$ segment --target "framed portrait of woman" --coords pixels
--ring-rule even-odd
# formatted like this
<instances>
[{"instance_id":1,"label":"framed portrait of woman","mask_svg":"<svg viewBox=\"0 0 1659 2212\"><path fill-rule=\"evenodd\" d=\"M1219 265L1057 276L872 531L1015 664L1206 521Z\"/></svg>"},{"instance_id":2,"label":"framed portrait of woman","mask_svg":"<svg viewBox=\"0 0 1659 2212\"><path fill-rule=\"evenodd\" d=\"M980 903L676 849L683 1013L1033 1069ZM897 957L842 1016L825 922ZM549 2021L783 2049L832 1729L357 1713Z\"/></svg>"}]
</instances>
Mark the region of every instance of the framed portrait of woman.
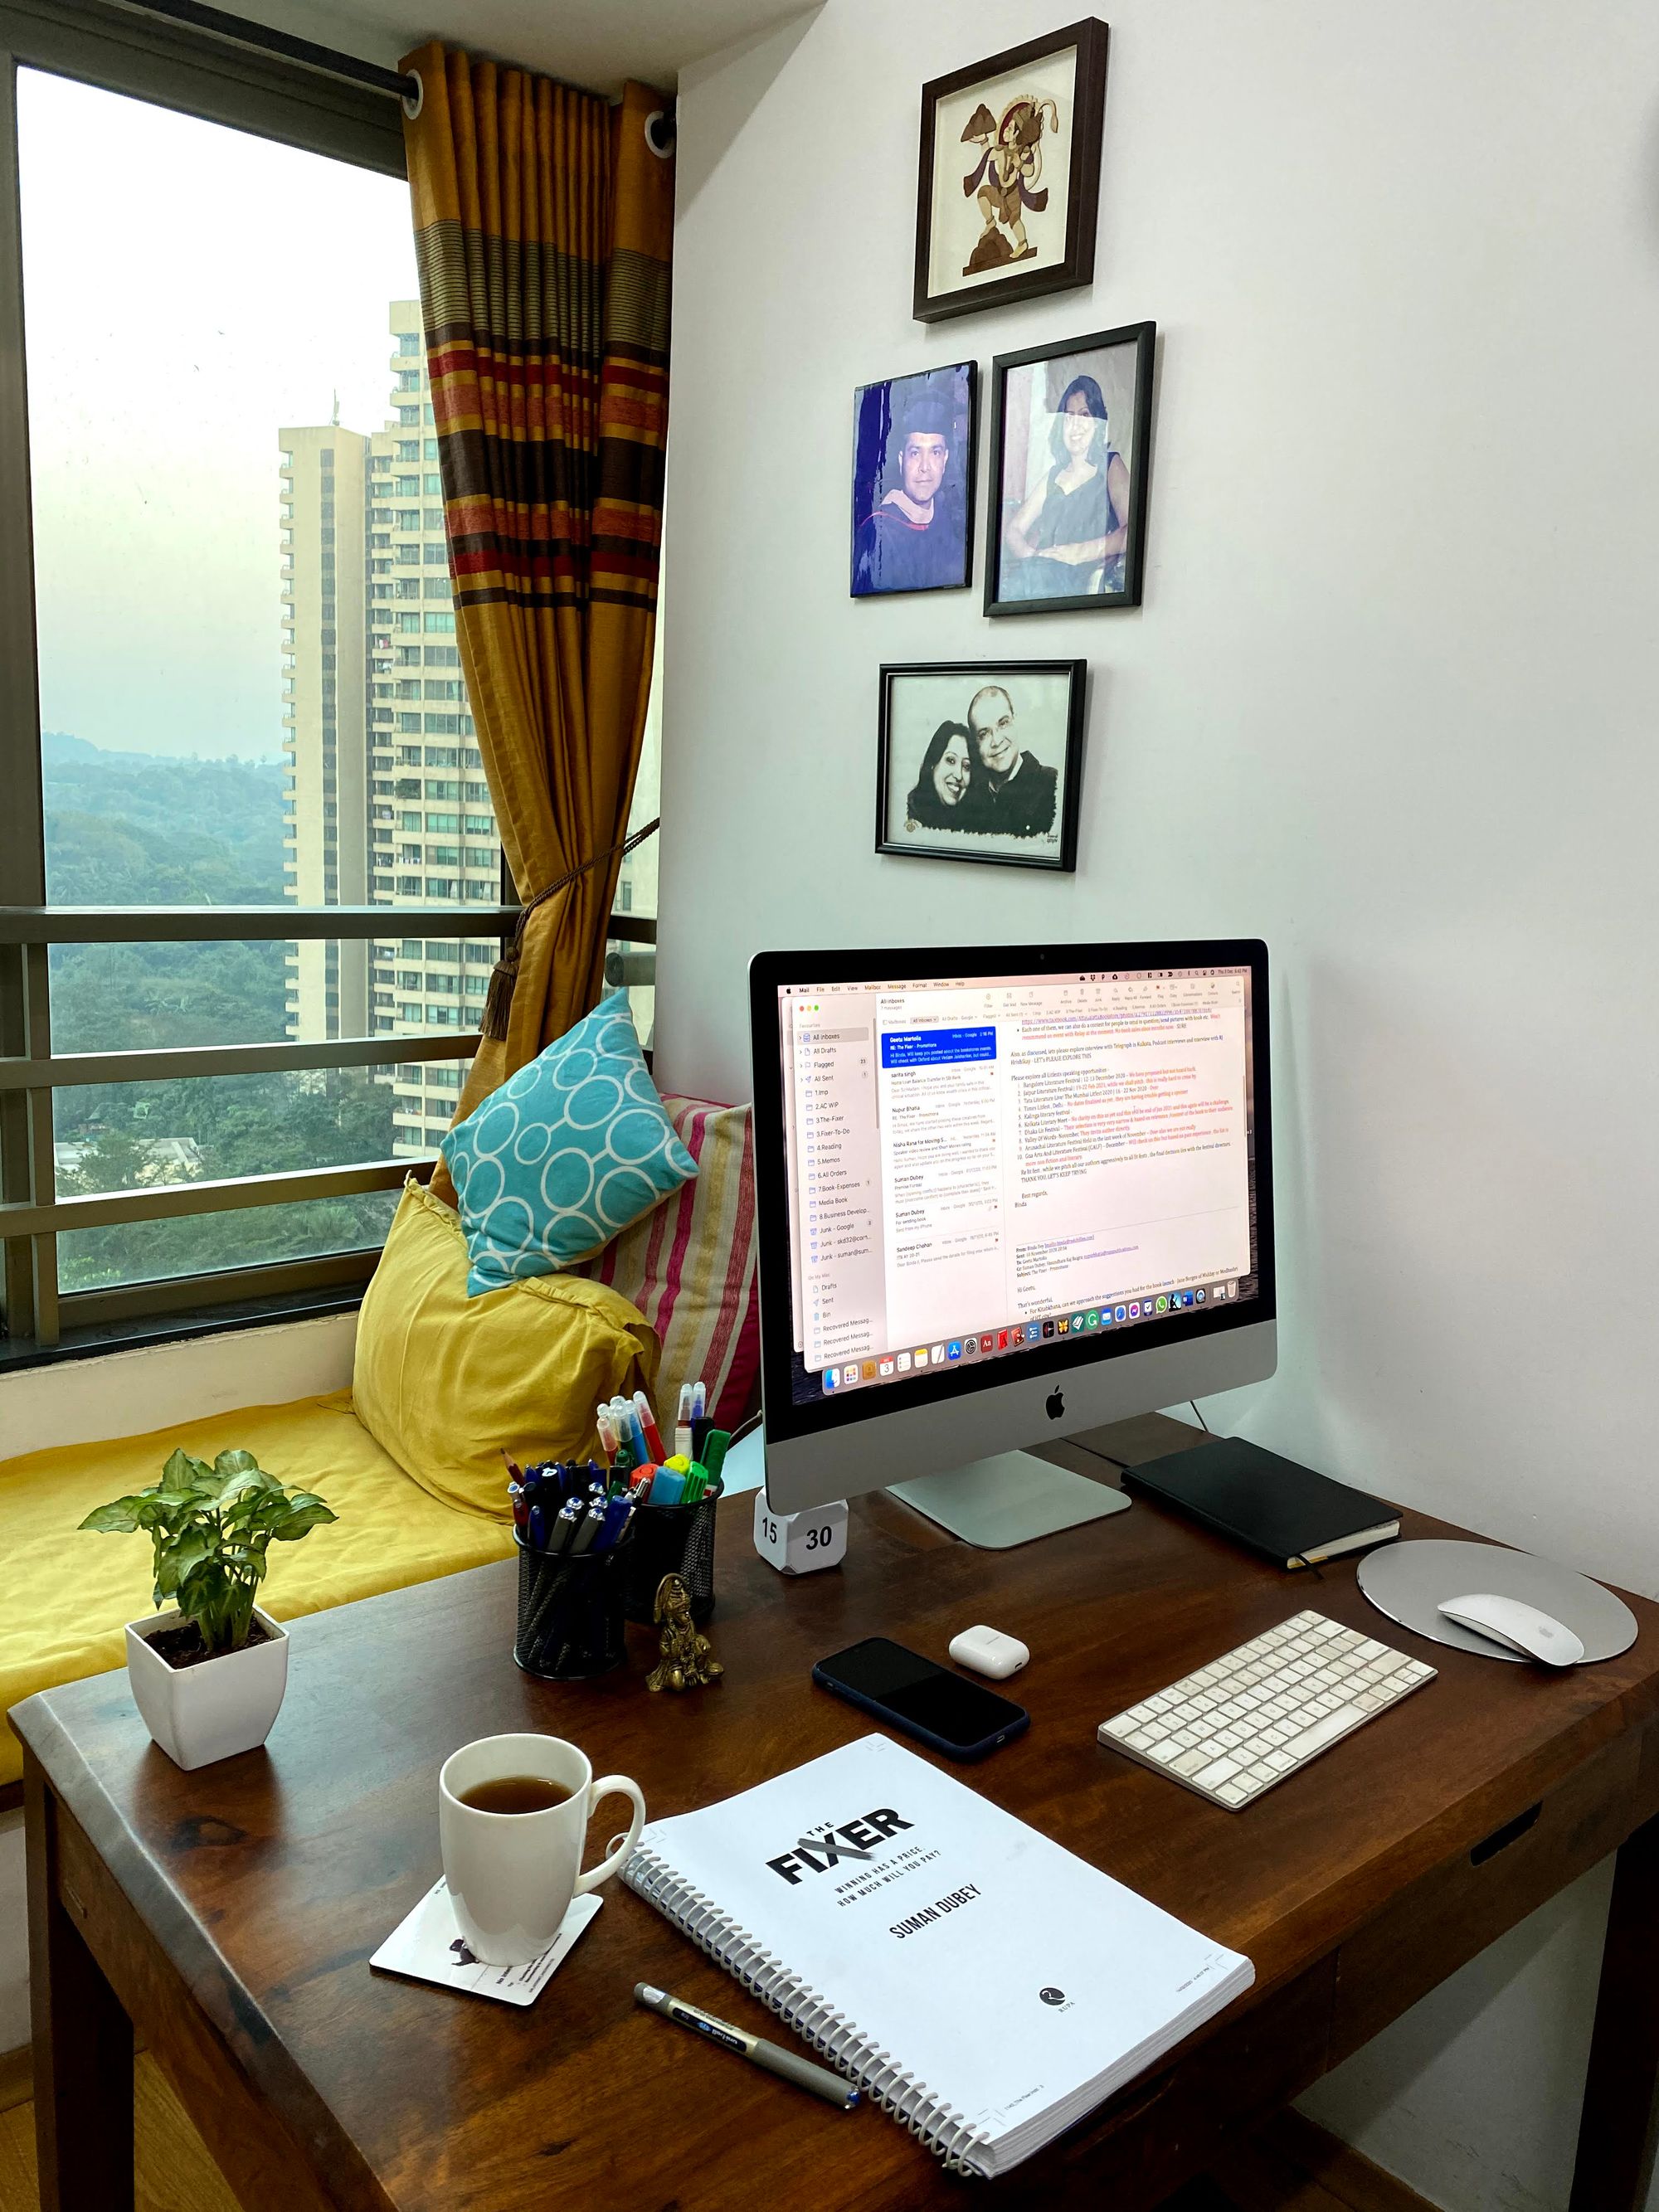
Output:
<instances>
[{"instance_id":1,"label":"framed portrait of woman","mask_svg":"<svg viewBox=\"0 0 1659 2212\"><path fill-rule=\"evenodd\" d=\"M1087 663L1075 660L884 664L880 670L876 850L879 853L992 862L1073 873L1075 868Z\"/></svg>"},{"instance_id":2,"label":"framed portrait of woman","mask_svg":"<svg viewBox=\"0 0 1659 2212\"><path fill-rule=\"evenodd\" d=\"M994 616L1139 605L1144 568L1155 325L1147 322L994 359L992 374L991 462L983 611Z\"/></svg>"},{"instance_id":3,"label":"framed portrait of woman","mask_svg":"<svg viewBox=\"0 0 1659 2212\"><path fill-rule=\"evenodd\" d=\"M924 323L1091 283L1093 276L1107 67L1108 26L1092 17L1007 50L923 85L913 312Z\"/></svg>"}]
</instances>

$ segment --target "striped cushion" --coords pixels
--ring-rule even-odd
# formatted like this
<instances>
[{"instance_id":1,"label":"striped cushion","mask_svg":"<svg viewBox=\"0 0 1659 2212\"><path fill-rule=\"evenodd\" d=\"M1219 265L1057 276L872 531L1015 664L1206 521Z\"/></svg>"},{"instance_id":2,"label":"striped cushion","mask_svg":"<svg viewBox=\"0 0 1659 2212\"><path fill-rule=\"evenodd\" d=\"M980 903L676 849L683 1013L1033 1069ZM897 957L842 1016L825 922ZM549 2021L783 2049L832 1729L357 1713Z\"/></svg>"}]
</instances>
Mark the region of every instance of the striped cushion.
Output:
<instances>
[{"instance_id":1,"label":"striped cushion","mask_svg":"<svg viewBox=\"0 0 1659 2212\"><path fill-rule=\"evenodd\" d=\"M599 1255L566 1271L604 1281L636 1307L657 1333L662 1348L655 1404L666 1420L673 1419L681 1382L702 1379L708 1387L711 1415L723 1426L732 1427L747 1413L760 1364L751 1109L666 1095L661 1102L678 1137L698 1165L696 1177L621 1234Z\"/></svg>"}]
</instances>

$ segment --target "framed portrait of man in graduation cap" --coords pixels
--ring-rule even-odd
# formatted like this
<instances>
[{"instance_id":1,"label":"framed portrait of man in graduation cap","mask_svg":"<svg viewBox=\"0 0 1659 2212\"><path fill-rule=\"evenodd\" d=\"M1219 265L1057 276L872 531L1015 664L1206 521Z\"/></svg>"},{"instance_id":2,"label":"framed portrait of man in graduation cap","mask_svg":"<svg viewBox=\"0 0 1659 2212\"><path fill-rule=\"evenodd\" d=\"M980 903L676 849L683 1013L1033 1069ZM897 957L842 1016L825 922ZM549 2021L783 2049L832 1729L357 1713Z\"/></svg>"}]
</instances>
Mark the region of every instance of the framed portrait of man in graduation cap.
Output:
<instances>
[{"instance_id":1,"label":"framed portrait of man in graduation cap","mask_svg":"<svg viewBox=\"0 0 1659 2212\"><path fill-rule=\"evenodd\" d=\"M975 471L976 364L967 362L860 386L854 396L852 487L851 594L859 597L963 587L971 580Z\"/></svg>"}]
</instances>

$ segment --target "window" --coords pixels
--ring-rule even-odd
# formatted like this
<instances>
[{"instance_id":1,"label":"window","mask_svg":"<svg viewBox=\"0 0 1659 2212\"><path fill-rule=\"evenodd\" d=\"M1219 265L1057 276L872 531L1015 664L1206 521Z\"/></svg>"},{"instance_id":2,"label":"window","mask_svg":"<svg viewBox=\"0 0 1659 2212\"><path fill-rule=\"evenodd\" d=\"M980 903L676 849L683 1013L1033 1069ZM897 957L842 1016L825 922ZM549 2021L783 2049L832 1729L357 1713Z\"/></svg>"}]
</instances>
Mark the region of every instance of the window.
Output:
<instances>
[{"instance_id":1,"label":"window","mask_svg":"<svg viewBox=\"0 0 1659 2212\"><path fill-rule=\"evenodd\" d=\"M200 1075L60 1086L52 1102L64 1196L291 1170L317 1182L314 1196L199 1214L60 1227L2 1255L0 1299L46 1255L41 1328L50 1335L53 1261L66 1327L155 1310L165 1278L190 1277L188 1304L296 1286L343 1279L336 1255L373 1253L397 1199L394 1186L345 1193L328 1179L425 1140L417 1111L395 1111L391 1058L355 1067L213 1072L210 1056L232 1045L369 1037L389 1049L398 1030L474 1028L499 946L482 909L500 898L500 854L485 784L459 781L477 763L450 600L442 478L427 384L397 104L377 122L317 100L314 80L209 40L184 24L104 31L97 11L60 30L55 5L30 15L29 62L17 72L17 142L0 152L20 180L26 318L0 285L0 356L26 360L29 420L0 410L0 481L33 481L33 553L0 567L0 629L36 619L40 720L91 744L46 747L46 820L0 841L0 906L64 905L113 905L109 941L55 946L44 966L54 1048L82 1059L161 1046L202 1051ZM400 907L441 906L457 917L454 940L399 963L395 936L268 937L270 906L386 906L386 931ZM186 899L216 904L228 937L134 943L125 910ZM417 1069L414 1092L453 1103L459 1067ZM214 595L209 651L187 577L204 574ZM0 733L7 749L40 742L27 710ZM191 362L191 407L175 407L171 363ZM27 1197L33 1169L7 1152L6 1186ZM191 113L191 100L248 119L241 129ZM35 1319L27 1300L2 1323L27 1334Z\"/></svg>"}]
</instances>

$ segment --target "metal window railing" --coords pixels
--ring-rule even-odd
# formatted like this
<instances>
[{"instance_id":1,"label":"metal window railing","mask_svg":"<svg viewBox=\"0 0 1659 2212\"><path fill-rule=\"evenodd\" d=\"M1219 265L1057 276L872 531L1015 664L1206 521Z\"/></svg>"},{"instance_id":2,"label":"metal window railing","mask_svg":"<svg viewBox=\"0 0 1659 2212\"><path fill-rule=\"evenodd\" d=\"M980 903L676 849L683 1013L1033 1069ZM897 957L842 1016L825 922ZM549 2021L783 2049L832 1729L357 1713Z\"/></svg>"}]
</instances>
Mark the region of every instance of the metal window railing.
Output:
<instances>
[{"instance_id":1,"label":"metal window railing","mask_svg":"<svg viewBox=\"0 0 1659 2212\"><path fill-rule=\"evenodd\" d=\"M57 1195L52 1095L58 1087L471 1059L483 1040L476 1029L284 1042L62 1054L52 1052L47 951L50 945L386 939L404 933L455 938L504 937L519 918L514 906L443 905L422 907L0 907L0 1231L7 1334L55 1345L66 1322L89 1327L138 1316L364 1281L378 1256L374 1251L343 1253L59 1296L56 1237L74 1231L398 1188L408 1175L430 1176L436 1153L216 1180L157 1184L87 1196ZM655 946L655 920L617 914L608 926L611 943L633 948ZM631 982L647 981L645 953L613 953Z\"/></svg>"}]
</instances>

